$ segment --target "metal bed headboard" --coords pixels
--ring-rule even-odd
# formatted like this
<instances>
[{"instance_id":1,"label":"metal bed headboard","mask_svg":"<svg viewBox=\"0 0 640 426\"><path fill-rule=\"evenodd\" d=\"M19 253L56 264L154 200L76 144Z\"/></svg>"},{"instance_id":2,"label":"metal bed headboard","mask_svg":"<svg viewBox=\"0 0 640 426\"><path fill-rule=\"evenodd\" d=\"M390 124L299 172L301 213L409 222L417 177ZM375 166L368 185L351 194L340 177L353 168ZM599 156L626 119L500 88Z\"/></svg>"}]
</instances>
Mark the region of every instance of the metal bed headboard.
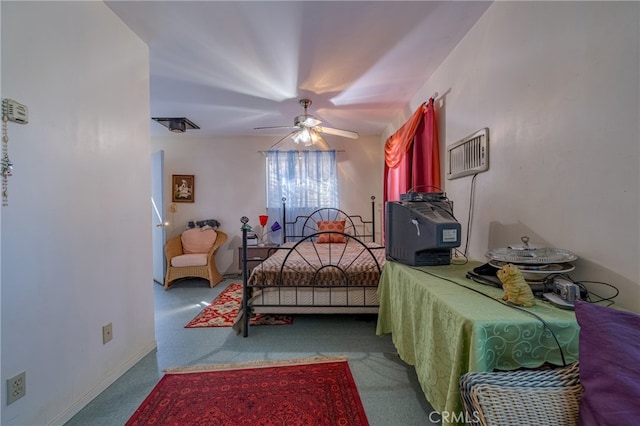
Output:
<instances>
[{"instance_id":1,"label":"metal bed headboard","mask_svg":"<svg viewBox=\"0 0 640 426\"><path fill-rule=\"evenodd\" d=\"M371 196L371 221L364 220L361 215L349 215L345 212L336 208L320 208L308 215L298 216L292 221L287 221L286 214L286 198L282 197L283 242L292 241L296 241L317 232L317 221L322 220L322 221L345 220L345 233L351 233L355 236L362 239L370 238L372 242L375 242L375 196ZM295 233L296 226L302 222L302 231L301 235L287 235L287 228L290 227ZM370 233L366 230L369 225Z\"/></svg>"}]
</instances>

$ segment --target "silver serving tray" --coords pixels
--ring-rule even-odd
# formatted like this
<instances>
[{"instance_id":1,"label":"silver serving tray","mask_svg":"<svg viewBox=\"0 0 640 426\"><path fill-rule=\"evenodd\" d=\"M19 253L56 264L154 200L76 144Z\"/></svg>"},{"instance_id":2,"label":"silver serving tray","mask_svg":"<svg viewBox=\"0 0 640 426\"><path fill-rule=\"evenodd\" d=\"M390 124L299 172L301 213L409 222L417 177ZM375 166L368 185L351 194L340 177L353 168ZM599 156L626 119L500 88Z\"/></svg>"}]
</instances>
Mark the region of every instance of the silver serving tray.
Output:
<instances>
[{"instance_id":1,"label":"silver serving tray","mask_svg":"<svg viewBox=\"0 0 640 426\"><path fill-rule=\"evenodd\" d=\"M525 279L530 280L539 281L544 280L545 277L552 274L562 274L570 272L574 270L575 266L569 263L550 263L542 267L527 265L521 265L515 264L521 271ZM499 269L506 264L513 262L492 261L488 261L489 265Z\"/></svg>"},{"instance_id":2,"label":"silver serving tray","mask_svg":"<svg viewBox=\"0 0 640 426\"><path fill-rule=\"evenodd\" d=\"M565 263L574 261L578 258L575 254L568 250L551 248L540 248L524 250L508 248L498 248L488 251L485 255L488 259L498 261L517 264L527 264L535 265L559 263Z\"/></svg>"}]
</instances>

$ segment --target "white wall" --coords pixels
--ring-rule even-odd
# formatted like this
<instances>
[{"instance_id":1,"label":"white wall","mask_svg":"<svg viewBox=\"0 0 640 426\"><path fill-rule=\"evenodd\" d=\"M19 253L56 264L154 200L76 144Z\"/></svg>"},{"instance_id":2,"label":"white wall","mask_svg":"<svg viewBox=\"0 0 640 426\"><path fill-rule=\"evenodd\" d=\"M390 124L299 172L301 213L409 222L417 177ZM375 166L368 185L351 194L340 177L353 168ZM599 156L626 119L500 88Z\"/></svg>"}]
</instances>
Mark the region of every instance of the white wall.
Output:
<instances>
[{"instance_id":1,"label":"white wall","mask_svg":"<svg viewBox=\"0 0 640 426\"><path fill-rule=\"evenodd\" d=\"M216 257L217 266L222 273L238 273L238 248L241 244L240 217L247 216L252 224L258 224L258 215L266 213L265 172L265 156L258 151L266 150L278 140L278 136L260 136L232 137L211 139L198 136L196 131L188 131L184 134L174 134L167 131L167 136L152 137L152 151L165 150L165 215L171 225L167 230L167 237L181 232L189 220L218 219L221 223L220 229L229 234L229 242L222 247ZM326 137L328 143L335 149L342 152L337 152L340 193L340 208L351 214L361 214L366 221L371 217L371 196L376 196L376 227L378 234L381 228L382 178L382 154L378 137L362 137L357 140ZM195 203L175 203L177 210L174 215L170 211L171 199L170 180L172 174L195 174Z\"/></svg>"},{"instance_id":2,"label":"white wall","mask_svg":"<svg viewBox=\"0 0 640 426\"><path fill-rule=\"evenodd\" d=\"M2 424L38 425L62 423L155 346L151 258L149 96L148 48L101 2L2 2L2 97L12 98L29 106L29 125L9 124L10 155L15 167L9 182L9 206L1 208L2 268L1 290L2 384ZM5 379L26 370L27 396L6 407ZM102 325L113 323L114 340L104 346L102 342Z\"/></svg>"},{"instance_id":3,"label":"white wall","mask_svg":"<svg viewBox=\"0 0 640 426\"><path fill-rule=\"evenodd\" d=\"M151 256L148 54L146 46L121 23L104 4L97 2L3 2L2 7L2 97L10 97L30 106L29 125L9 124L10 154L16 169L10 180L10 200L1 215L1 387L2 424L60 424L154 346ZM487 249L516 242L525 230L537 242L574 251L580 256L574 278L609 281L622 289L618 304L639 311L640 176L639 171L638 3L552 2L496 2L412 101L410 112L437 90L440 94L440 139L443 147L484 126L491 128L491 170L477 177L476 199L470 255L480 260ZM154 138L152 150L165 149L167 183L171 174L196 174L196 204L179 204L169 235L189 219L217 218L232 238L220 255L220 270L234 273L241 215L254 219L264 211L264 158L256 151L268 148L274 139L254 137L209 140L188 134ZM377 137L357 140L330 140L334 148L347 150L339 155L341 205L346 211L368 213L370 193L382 198L382 152ZM27 372L28 396L7 407L4 380L23 371ZM445 182L459 217L467 211L470 178ZM115 340L102 345L101 327L113 321Z\"/></svg>"},{"instance_id":4,"label":"white wall","mask_svg":"<svg viewBox=\"0 0 640 426\"><path fill-rule=\"evenodd\" d=\"M616 304L640 312L639 242L640 238L639 113L639 77L640 3L634 2L495 2L413 99L412 109L436 92L441 94L439 125L442 148L484 127L490 128L490 170L477 176L474 217L470 242L470 256L481 261L488 249L519 243L522 235L529 235L534 243L571 250L580 257L571 275L574 279L603 281L616 285L621 291ZM445 182L448 196L454 200L457 216L463 220L463 234L466 229L471 177ZM602 286L590 285L591 290L610 295Z\"/></svg>"}]
</instances>

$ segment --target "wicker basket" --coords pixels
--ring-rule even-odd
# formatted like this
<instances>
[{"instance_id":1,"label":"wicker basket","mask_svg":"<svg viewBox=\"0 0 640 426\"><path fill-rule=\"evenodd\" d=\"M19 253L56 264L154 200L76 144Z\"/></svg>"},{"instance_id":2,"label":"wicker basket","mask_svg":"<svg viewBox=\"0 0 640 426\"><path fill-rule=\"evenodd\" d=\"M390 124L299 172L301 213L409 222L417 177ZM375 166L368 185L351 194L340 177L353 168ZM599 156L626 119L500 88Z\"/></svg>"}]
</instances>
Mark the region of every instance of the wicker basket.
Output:
<instances>
[{"instance_id":1,"label":"wicker basket","mask_svg":"<svg viewBox=\"0 0 640 426\"><path fill-rule=\"evenodd\" d=\"M580 400L583 390L579 380L579 366L577 362L565 367L552 369L530 370L521 370L509 372L473 372L464 374L460 380L460 389L461 397L469 424L493 426L502 425L536 426L543 425L578 425L578 413Z\"/></svg>"}]
</instances>

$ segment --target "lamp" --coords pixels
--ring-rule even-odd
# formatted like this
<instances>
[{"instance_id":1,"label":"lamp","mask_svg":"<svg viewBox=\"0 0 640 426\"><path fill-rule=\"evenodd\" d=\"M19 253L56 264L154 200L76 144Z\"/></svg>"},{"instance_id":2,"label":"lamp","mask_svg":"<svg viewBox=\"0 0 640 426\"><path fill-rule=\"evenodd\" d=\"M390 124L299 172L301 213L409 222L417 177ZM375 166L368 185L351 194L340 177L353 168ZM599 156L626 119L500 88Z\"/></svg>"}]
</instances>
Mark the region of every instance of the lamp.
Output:
<instances>
[{"instance_id":1,"label":"lamp","mask_svg":"<svg viewBox=\"0 0 640 426\"><path fill-rule=\"evenodd\" d=\"M294 125L301 129L292 133L291 137L296 144L302 144L305 146L318 145L323 149L327 149L328 145L320 135L316 126L319 126L322 122L318 119L308 114L307 113L307 108L313 103L308 99L301 99L299 103L304 107L305 113L294 118Z\"/></svg>"},{"instance_id":2,"label":"lamp","mask_svg":"<svg viewBox=\"0 0 640 426\"><path fill-rule=\"evenodd\" d=\"M332 149L331 147L324 139L316 128L312 127L301 126L299 130L294 131L285 136L280 139L269 148L273 150L284 141L290 138L293 143L307 147L314 145L320 150L326 151Z\"/></svg>"},{"instance_id":3,"label":"lamp","mask_svg":"<svg viewBox=\"0 0 640 426\"><path fill-rule=\"evenodd\" d=\"M294 142L298 144L302 144L305 146L316 145L322 146L327 146L326 142L315 129L306 127L304 127L298 131L294 132L291 136Z\"/></svg>"},{"instance_id":4,"label":"lamp","mask_svg":"<svg viewBox=\"0 0 640 426\"><path fill-rule=\"evenodd\" d=\"M258 236L259 240L259 245L264 246L267 242L267 235L271 232L275 232L282 229L280 224L276 220L270 228L270 231L266 231L266 226L268 222L268 215L258 215L259 221L261 227L260 232Z\"/></svg>"}]
</instances>

